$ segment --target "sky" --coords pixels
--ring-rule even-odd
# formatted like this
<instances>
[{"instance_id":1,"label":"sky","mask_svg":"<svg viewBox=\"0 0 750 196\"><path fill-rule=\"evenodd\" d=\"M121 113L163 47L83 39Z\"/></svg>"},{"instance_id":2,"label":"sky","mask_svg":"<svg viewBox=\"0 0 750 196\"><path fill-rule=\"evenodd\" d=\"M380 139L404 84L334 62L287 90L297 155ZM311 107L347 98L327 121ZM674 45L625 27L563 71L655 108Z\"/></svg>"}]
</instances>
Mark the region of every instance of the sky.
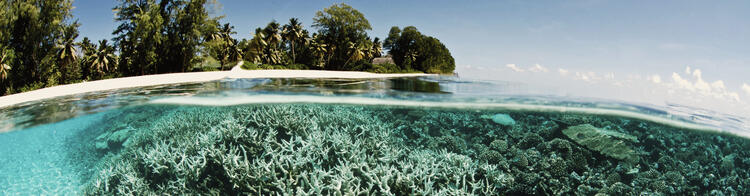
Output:
<instances>
[{"instance_id":1,"label":"sky","mask_svg":"<svg viewBox=\"0 0 750 196\"><path fill-rule=\"evenodd\" d=\"M249 38L253 29L264 26L272 20L285 24L292 17L298 17L307 29L314 31L310 26L316 12L334 3L345 2L364 14L371 24L370 36L384 38L391 26L415 26L424 34L438 38L448 47L456 61L456 72L463 78L505 81L518 81L552 89L551 94L587 96L657 104L667 102L721 110L750 117L750 16L750 1L671 1L641 1L591 0L569 1L452 1L436 0L404 1L393 0L361 1L261 1L219 0L219 5L211 8L212 15L225 15L222 21L232 24L237 32L236 38ZM96 0L76 0L73 13L82 25L80 29L81 37L86 36L93 40L111 39L114 26L112 8L117 2Z\"/></svg>"}]
</instances>

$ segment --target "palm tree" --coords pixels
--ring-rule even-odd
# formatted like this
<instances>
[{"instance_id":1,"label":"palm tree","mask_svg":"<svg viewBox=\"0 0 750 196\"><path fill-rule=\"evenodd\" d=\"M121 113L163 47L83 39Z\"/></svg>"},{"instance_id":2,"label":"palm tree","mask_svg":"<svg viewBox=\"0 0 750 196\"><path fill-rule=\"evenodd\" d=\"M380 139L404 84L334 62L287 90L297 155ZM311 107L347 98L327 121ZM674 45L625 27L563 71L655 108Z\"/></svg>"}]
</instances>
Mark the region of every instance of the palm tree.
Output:
<instances>
[{"instance_id":1,"label":"palm tree","mask_svg":"<svg viewBox=\"0 0 750 196\"><path fill-rule=\"evenodd\" d=\"M261 28L256 28L253 37L250 41L250 51L255 54L252 54L253 58L252 59L253 63L262 63L263 57L263 52L267 46L267 44L265 41L265 36Z\"/></svg>"},{"instance_id":2,"label":"palm tree","mask_svg":"<svg viewBox=\"0 0 750 196\"><path fill-rule=\"evenodd\" d=\"M290 46L292 55L292 64L296 64L295 47L295 43L303 37L303 33L301 24L297 18L292 18L289 20L289 24L285 25L282 34L285 40L287 40L290 42Z\"/></svg>"},{"instance_id":3,"label":"palm tree","mask_svg":"<svg viewBox=\"0 0 750 196\"><path fill-rule=\"evenodd\" d=\"M349 59L343 64L346 65L350 62L355 62L360 60L366 57L366 48L362 46L364 45L362 44L356 44L352 42L348 42L348 47L350 55Z\"/></svg>"},{"instance_id":4,"label":"palm tree","mask_svg":"<svg viewBox=\"0 0 750 196\"><path fill-rule=\"evenodd\" d=\"M382 43L381 43L379 38L376 37L373 41L373 48L372 46L373 57L381 57L382 55L383 50Z\"/></svg>"},{"instance_id":5,"label":"palm tree","mask_svg":"<svg viewBox=\"0 0 750 196\"><path fill-rule=\"evenodd\" d=\"M374 44L370 42L366 42L362 44L361 45L361 50L363 50L364 54L364 59L366 59L369 61L370 61L374 58L375 54L374 48Z\"/></svg>"},{"instance_id":6,"label":"palm tree","mask_svg":"<svg viewBox=\"0 0 750 196\"><path fill-rule=\"evenodd\" d=\"M267 47L265 54L266 58L266 62L273 64L277 64L280 60L280 56L277 51L278 45L282 42L282 38L280 34L279 23L273 21L267 25L263 30L266 39L265 40L268 45L273 47Z\"/></svg>"},{"instance_id":7,"label":"palm tree","mask_svg":"<svg viewBox=\"0 0 750 196\"><path fill-rule=\"evenodd\" d=\"M278 23L274 21L274 22L269 23L267 27L264 30L265 35L267 36L266 38L267 43L274 46L274 49L277 48L278 44L282 42L282 38L280 34L280 30L279 23Z\"/></svg>"},{"instance_id":8,"label":"palm tree","mask_svg":"<svg viewBox=\"0 0 750 196\"><path fill-rule=\"evenodd\" d=\"M211 33L206 39L207 39L206 41L222 40L223 36L224 27L225 27L229 24L227 23L223 28L220 23L218 29L218 30Z\"/></svg>"},{"instance_id":9,"label":"palm tree","mask_svg":"<svg viewBox=\"0 0 750 196\"><path fill-rule=\"evenodd\" d=\"M81 60L79 64L81 68L82 74L81 78L89 78L89 77L92 73L89 60L90 56L94 54L96 50L96 46L91 41L88 37L84 37L81 42L77 44L80 48L80 53L82 53L83 54Z\"/></svg>"},{"instance_id":10,"label":"palm tree","mask_svg":"<svg viewBox=\"0 0 750 196\"><path fill-rule=\"evenodd\" d=\"M337 50L337 46L334 44L327 44L328 48L326 50L326 55L325 66L330 68L333 66L330 64L330 60L331 60L333 56L335 51Z\"/></svg>"},{"instance_id":11,"label":"palm tree","mask_svg":"<svg viewBox=\"0 0 750 196\"><path fill-rule=\"evenodd\" d=\"M80 43L78 44L80 47L85 57L86 56L91 55L95 50L96 49L95 46L88 37L84 37Z\"/></svg>"},{"instance_id":12,"label":"palm tree","mask_svg":"<svg viewBox=\"0 0 750 196\"><path fill-rule=\"evenodd\" d=\"M109 71L112 64L116 62L115 59L116 58L113 52L113 47L109 46L106 39L99 41L99 47L94 52L87 60L89 63L89 67L94 67L101 76L104 73Z\"/></svg>"},{"instance_id":13,"label":"palm tree","mask_svg":"<svg viewBox=\"0 0 750 196\"><path fill-rule=\"evenodd\" d=\"M8 66L9 56L7 51L4 47L1 49L0 60L0 82L2 82L6 80L7 79L9 75L9 71L11 70L11 66L9 64Z\"/></svg>"},{"instance_id":14,"label":"palm tree","mask_svg":"<svg viewBox=\"0 0 750 196\"><path fill-rule=\"evenodd\" d=\"M78 59L77 52L75 45L75 39L78 35L78 33L74 31L66 31L63 36L63 38L59 40L57 45L58 49L58 52L56 57L59 63L61 71L61 78L62 82L67 82L67 75L68 75L67 71L68 67L74 63Z\"/></svg>"},{"instance_id":15,"label":"palm tree","mask_svg":"<svg viewBox=\"0 0 750 196\"><path fill-rule=\"evenodd\" d=\"M239 46L239 45L236 40L232 39L230 39L229 45L225 48L227 48L227 55L226 55L230 60L234 61L238 61L242 59L242 51Z\"/></svg>"},{"instance_id":16,"label":"palm tree","mask_svg":"<svg viewBox=\"0 0 750 196\"><path fill-rule=\"evenodd\" d=\"M224 65L229 57L231 53L236 52L232 50L238 49L235 39L230 36L237 33L233 31L234 27L229 24L230 23L225 23L219 30L211 34L208 38L209 41L216 41L218 44L217 53L220 63L220 69L222 70L224 69Z\"/></svg>"},{"instance_id":17,"label":"palm tree","mask_svg":"<svg viewBox=\"0 0 750 196\"><path fill-rule=\"evenodd\" d=\"M402 68L407 69L415 69L415 62L417 58L419 55L417 51L415 50L410 50L406 52L405 57L404 67Z\"/></svg>"},{"instance_id":18,"label":"palm tree","mask_svg":"<svg viewBox=\"0 0 750 196\"><path fill-rule=\"evenodd\" d=\"M311 39L309 42L309 46L316 60L316 62L315 60L316 66L323 68L323 60L327 52L327 45L321 41L316 41L316 39Z\"/></svg>"}]
</instances>

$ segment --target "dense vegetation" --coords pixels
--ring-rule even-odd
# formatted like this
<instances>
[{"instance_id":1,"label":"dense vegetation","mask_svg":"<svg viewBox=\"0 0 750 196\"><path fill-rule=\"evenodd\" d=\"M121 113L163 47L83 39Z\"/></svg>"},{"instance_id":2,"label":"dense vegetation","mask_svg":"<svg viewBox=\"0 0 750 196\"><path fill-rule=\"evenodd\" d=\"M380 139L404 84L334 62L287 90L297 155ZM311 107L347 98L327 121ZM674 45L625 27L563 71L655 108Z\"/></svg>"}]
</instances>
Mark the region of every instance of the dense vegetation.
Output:
<instances>
[{"instance_id":1,"label":"dense vegetation","mask_svg":"<svg viewBox=\"0 0 750 196\"><path fill-rule=\"evenodd\" d=\"M428 73L451 73L455 67L455 63L453 58L447 48L437 39L433 37L423 35L413 26L406 27L402 30L395 26L390 29L389 35L384 44L384 48L388 49L395 63L402 69L412 69Z\"/></svg>"},{"instance_id":2,"label":"dense vegetation","mask_svg":"<svg viewBox=\"0 0 750 196\"><path fill-rule=\"evenodd\" d=\"M273 20L263 28L257 28L251 38L238 41L231 36L236 33L230 23L220 23L221 17L211 17L206 8L217 2L209 0L119 0L119 4L113 8L118 26L114 29L112 43L107 40L93 41L85 37L78 41L80 24L71 16L72 0L30 0L16 1L2 0L0 4L0 96L52 86L107 78L178 72L220 70L227 69L224 65L243 60L249 69L306 69L366 71L383 73L404 72L452 73L455 63L446 47L435 38L423 35L411 26L400 30L395 26L385 43L378 38L370 38L366 31L373 29L364 14L346 4L335 4L316 13L311 26L316 32L307 31L297 18L291 18L284 26ZM373 59L382 55L385 47L396 64L371 64Z\"/></svg>"}]
</instances>

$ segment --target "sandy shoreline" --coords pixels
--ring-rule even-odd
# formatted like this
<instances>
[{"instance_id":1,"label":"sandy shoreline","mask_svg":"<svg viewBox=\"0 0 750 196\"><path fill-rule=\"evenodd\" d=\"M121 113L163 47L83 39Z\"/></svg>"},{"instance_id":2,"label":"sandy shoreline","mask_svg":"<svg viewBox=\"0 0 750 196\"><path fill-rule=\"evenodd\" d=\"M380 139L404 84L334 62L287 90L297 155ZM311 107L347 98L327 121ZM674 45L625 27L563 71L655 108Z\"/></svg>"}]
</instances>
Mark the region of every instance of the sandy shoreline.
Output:
<instances>
[{"instance_id":1,"label":"sandy shoreline","mask_svg":"<svg viewBox=\"0 0 750 196\"><path fill-rule=\"evenodd\" d=\"M412 73L414 74L380 74L364 72L342 71L293 70L251 70L233 69L229 71L199 72L162 74L118 78L56 86L0 97L0 108L11 106L17 104L62 96L99 91L157 85L212 81L227 78L342 78L353 79L376 78L409 77L424 76L429 76L433 74Z\"/></svg>"}]
</instances>

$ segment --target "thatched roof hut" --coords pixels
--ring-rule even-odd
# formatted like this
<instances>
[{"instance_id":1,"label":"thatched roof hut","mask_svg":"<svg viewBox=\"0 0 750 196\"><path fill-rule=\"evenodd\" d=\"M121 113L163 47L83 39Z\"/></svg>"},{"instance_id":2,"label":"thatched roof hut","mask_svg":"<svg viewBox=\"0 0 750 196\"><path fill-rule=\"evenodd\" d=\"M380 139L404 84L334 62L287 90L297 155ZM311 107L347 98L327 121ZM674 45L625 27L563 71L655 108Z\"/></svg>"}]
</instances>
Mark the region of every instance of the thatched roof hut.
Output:
<instances>
[{"instance_id":1,"label":"thatched roof hut","mask_svg":"<svg viewBox=\"0 0 750 196\"><path fill-rule=\"evenodd\" d=\"M390 56L385 56L387 57L379 57L375 58L372 60L372 64L387 64L385 63L395 64L393 60Z\"/></svg>"}]
</instances>

